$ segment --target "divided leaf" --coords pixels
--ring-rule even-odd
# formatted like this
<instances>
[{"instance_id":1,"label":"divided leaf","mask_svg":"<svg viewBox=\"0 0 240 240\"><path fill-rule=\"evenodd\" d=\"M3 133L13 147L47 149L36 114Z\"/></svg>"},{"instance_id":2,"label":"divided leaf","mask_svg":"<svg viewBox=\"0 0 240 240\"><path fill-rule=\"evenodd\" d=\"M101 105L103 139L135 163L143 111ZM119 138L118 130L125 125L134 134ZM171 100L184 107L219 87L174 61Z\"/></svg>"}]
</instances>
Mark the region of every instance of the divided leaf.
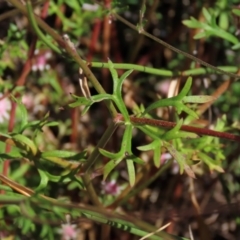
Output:
<instances>
[{"instance_id":1,"label":"divided leaf","mask_svg":"<svg viewBox=\"0 0 240 240\"><path fill-rule=\"evenodd\" d=\"M171 144L167 142L164 142L164 147L166 147L169 152L172 156L178 163L180 168L180 173L182 174L184 170L185 170L188 176L194 178L195 178L195 175L192 169L188 166L187 162L187 158L186 155L183 154L176 150L174 146Z\"/></svg>"}]
</instances>

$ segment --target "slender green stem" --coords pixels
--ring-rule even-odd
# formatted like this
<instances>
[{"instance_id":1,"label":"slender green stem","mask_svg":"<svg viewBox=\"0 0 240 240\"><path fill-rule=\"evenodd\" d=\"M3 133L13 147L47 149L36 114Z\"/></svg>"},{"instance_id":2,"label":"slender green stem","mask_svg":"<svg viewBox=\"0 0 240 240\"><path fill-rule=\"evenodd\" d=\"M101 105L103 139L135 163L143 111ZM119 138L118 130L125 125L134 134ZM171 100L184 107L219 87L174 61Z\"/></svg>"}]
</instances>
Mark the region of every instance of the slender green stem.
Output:
<instances>
[{"instance_id":1,"label":"slender green stem","mask_svg":"<svg viewBox=\"0 0 240 240\"><path fill-rule=\"evenodd\" d=\"M47 209L49 209L53 206L60 207L73 210L83 214L87 218L99 223L108 224L117 228L119 228L128 232L139 236L143 236L150 232L156 231L156 228L152 226L147 223L142 221L135 218L130 215L122 215L115 213L115 212L100 208L97 206L84 205L69 203L65 201L61 201L44 197L40 195L31 198L23 196L17 195L12 196L0 195L0 201L1 205L9 204L21 206L19 205L26 203L31 203L38 206L42 206ZM171 235L164 232L159 232L150 238L153 239L175 240L186 239ZM35 218L30 217L34 221L39 222L39 218Z\"/></svg>"},{"instance_id":2,"label":"slender green stem","mask_svg":"<svg viewBox=\"0 0 240 240\"><path fill-rule=\"evenodd\" d=\"M93 186L90 176L91 175L90 170L91 166L95 163L100 154L98 149L101 148L99 147L104 148L108 141L109 140L116 129L118 124L112 122L104 133L102 137L99 141L97 145L94 149L92 153L87 160L86 164L84 166L85 173L82 177L85 186L89 196L91 200L94 205L100 207L98 208L104 209L103 205L101 203L98 198L98 196ZM109 226L105 225L101 225L101 239L106 239L107 236L109 232Z\"/></svg>"},{"instance_id":3,"label":"slender green stem","mask_svg":"<svg viewBox=\"0 0 240 240\"><path fill-rule=\"evenodd\" d=\"M91 219L92 218L96 221L106 224L109 224L113 226L127 231L133 234L139 235L138 234L139 230L145 231L149 233L149 232L153 232L156 231L156 228L147 223L137 219L129 214L125 216L116 213L112 211L107 211L103 209L96 207L84 205L84 206L73 204L63 203L59 201L54 205L59 206L61 206L65 208L69 208L78 210L83 213L86 217ZM149 239L155 239L162 240L160 239L169 240L182 240L187 239L171 235L163 231L157 233ZM0 201L1 203L1 199L0 197Z\"/></svg>"},{"instance_id":4,"label":"slender green stem","mask_svg":"<svg viewBox=\"0 0 240 240\"><path fill-rule=\"evenodd\" d=\"M34 13L32 7L31 1L29 0L27 0L26 3L27 9L29 20L35 32L39 38L41 40L50 48L56 52L56 53L61 54L62 54L61 50L48 39L46 37L39 28L38 25L35 20Z\"/></svg>"},{"instance_id":5,"label":"slender green stem","mask_svg":"<svg viewBox=\"0 0 240 240\"><path fill-rule=\"evenodd\" d=\"M205 74L209 74L215 72L213 69L209 68L199 68L186 70L181 72L182 71L174 71L149 67L148 67L141 65L131 64L113 63L114 68L117 69L127 69L125 70L132 69L138 71L147 73L161 76L165 77L184 76L191 76ZM101 62L91 62L87 63L92 67L101 68L110 68L109 63ZM224 70L224 71L233 72L233 73L238 71L238 68L234 66L218 66L217 68Z\"/></svg>"},{"instance_id":6,"label":"slender green stem","mask_svg":"<svg viewBox=\"0 0 240 240\"><path fill-rule=\"evenodd\" d=\"M98 198L98 196L94 188L89 174L86 174L82 176L83 181L85 186L88 193L88 195L94 205L99 207L103 208L103 207L101 203Z\"/></svg>"},{"instance_id":7,"label":"slender green stem","mask_svg":"<svg viewBox=\"0 0 240 240\"><path fill-rule=\"evenodd\" d=\"M171 77L175 75L180 75L180 72L178 72L174 73L173 71L161 69L157 69L140 65L133 64L129 64L113 63L114 68L117 69L127 69L125 70L131 69L142 72L158 75L164 76ZM109 63L101 62L91 62L88 64L92 67L101 68L110 68L110 67Z\"/></svg>"},{"instance_id":8,"label":"slender green stem","mask_svg":"<svg viewBox=\"0 0 240 240\"><path fill-rule=\"evenodd\" d=\"M92 166L100 155L98 148L104 148L107 143L116 129L118 125L117 123L112 122L104 133L101 139L99 140L97 145L87 160L87 161L83 168L84 168L85 173L82 177L85 186L88 193L89 197L94 205L99 207L99 208L104 210L104 208L100 201L92 183L91 178L90 179L91 174L90 170ZM101 239L105 239L109 232L109 226L107 225L102 225L101 228Z\"/></svg>"},{"instance_id":9,"label":"slender green stem","mask_svg":"<svg viewBox=\"0 0 240 240\"><path fill-rule=\"evenodd\" d=\"M149 38L157 42L171 50L177 53L181 54L190 59L194 61L199 63L204 66L212 69L216 71L234 78L239 78L239 76L235 74L230 73L216 67L208 63L207 63L200 59L194 56L179 49L174 47L173 46L158 38L149 33L142 29L139 32L139 30L136 26L129 22L125 19L119 15L114 11L111 11L112 15L122 22L134 30L138 31L139 33L144 35Z\"/></svg>"},{"instance_id":10,"label":"slender green stem","mask_svg":"<svg viewBox=\"0 0 240 240\"><path fill-rule=\"evenodd\" d=\"M183 71L180 75L183 76L189 76L200 75L214 73L216 72L213 69L209 68L194 68L196 69L191 69ZM238 67L232 66L218 66L217 68L229 73L236 73L239 69Z\"/></svg>"},{"instance_id":11,"label":"slender green stem","mask_svg":"<svg viewBox=\"0 0 240 240\"><path fill-rule=\"evenodd\" d=\"M100 148L104 148L107 143L111 137L112 135L115 131L118 125L117 123L112 122L108 127L106 131L104 133L101 139L99 140L97 145L87 160L86 165L85 163L84 168L85 172L88 172L91 167L95 162L99 156L100 154L98 149Z\"/></svg>"}]
</instances>

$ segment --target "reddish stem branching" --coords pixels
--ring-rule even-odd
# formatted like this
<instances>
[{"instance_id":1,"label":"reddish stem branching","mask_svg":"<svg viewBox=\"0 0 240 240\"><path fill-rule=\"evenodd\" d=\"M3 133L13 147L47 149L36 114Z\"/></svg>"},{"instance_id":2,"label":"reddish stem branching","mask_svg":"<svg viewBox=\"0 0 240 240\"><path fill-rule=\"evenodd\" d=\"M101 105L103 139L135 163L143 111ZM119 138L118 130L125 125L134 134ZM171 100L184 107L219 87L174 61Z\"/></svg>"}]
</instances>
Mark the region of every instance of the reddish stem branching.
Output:
<instances>
[{"instance_id":1,"label":"reddish stem branching","mask_svg":"<svg viewBox=\"0 0 240 240\"><path fill-rule=\"evenodd\" d=\"M220 138L227 139L233 141L240 142L240 136L225 132L221 132L204 128L200 128L187 125L182 125L180 129L183 131L195 133L199 135L205 135ZM167 121L155 119L146 118L142 117L138 117L130 116L130 121L134 124L148 125L152 126L161 127L169 129L174 128L176 125L176 123L174 122ZM120 114L119 113L115 119L116 122L123 121L124 121L124 117Z\"/></svg>"}]
</instances>

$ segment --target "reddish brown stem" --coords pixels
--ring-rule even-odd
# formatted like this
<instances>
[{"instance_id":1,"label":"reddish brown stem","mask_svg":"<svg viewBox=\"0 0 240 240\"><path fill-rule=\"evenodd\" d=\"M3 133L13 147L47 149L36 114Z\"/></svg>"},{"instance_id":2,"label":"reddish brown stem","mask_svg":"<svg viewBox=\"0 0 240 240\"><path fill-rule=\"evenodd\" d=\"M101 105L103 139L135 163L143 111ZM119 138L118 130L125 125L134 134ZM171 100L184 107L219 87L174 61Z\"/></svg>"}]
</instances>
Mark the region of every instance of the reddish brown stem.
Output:
<instances>
[{"instance_id":1,"label":"reddish brown stem","mask_svg":"<svg viewBox=\"0 0 240 240\"><path fill-rule=\"evenodd\" d=\"M50 0L48 0L48 1L44 3L41 14L41 18L44 19L47 17L49 7L50 3Z\"/></svg>"},{"instance_id":2,"label":"reddish brown stem","mask_svg":"<svg viewBox=\"0 0 240 240\"><path fill-rule=\"evenodd\" d=\"M87 57L87 61L89 62L93 61L92 60L93 55L96 50L97 41L99 37L101 28L101 21L100 19L96 19L94 24L94 28L93 29L90 43L89 48L89 52Z\"/></svg>"},{"instance_id":3,"label":"reddish brown stem","mask_svg":"<svg viewBox=\"0 0 240 240\"><path fill-rule=\"evenodd\" d=\"M4 98L9 96L14 89L18 86L22 86L25 84L26 78L28 75L31 69L31 60L34 53L34 51L36 43L36 39L35 38L29 49L28 58L24 65L23 70L19 78L13 88L4 94L0 99L1 100ZM10 118L8 128L8 132L12 132L12 131L14 127L14 123L16 111L16 106L18 105L14 102L12 102L12 105L10 114ZM5 160L3 166L3 173L6 177L9 170L9 166L10 162L9 160ZM10 145L6 145L6 154L8 151L9 153L11 149ZM19 95L18 92L15 96L16 97L20 96Z\"/></svg>"},{"instance_id":4,"label":"reddish brown stem","mask_svg":"<svg viewBox=\"0 0 240 240\"><path fill-rule=\"evenodd\" d=\"M225 132L221 132L208 129L195 127L187 125L182 125L180 129L184 131L191 132L195 133L199 135L206 135L215 137L220 138L222 138L238 142L240 142L240 136ZM167 121L154 119L146 118L142 118L131 116L130 119L132 123L136 124L149 125L158 127L169 128L167 129L172 128L176 126L176 123ZM119 114L116 119L118 121L124 121L123 115Z\"/></svg>"}]
</instances>

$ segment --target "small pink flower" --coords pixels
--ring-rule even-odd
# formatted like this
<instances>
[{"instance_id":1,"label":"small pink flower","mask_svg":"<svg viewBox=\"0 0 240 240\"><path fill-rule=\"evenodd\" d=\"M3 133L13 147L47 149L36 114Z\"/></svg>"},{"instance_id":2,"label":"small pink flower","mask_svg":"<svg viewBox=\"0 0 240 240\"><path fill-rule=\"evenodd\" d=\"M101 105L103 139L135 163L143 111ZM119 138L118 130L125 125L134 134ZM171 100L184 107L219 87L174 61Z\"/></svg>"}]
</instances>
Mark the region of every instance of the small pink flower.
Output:
<instances>
[{"instance_id":1,"label":"small pink flower","mask_svg":"<svg viewBox=\"0 0 240 240\"><path fill-rule=\"evenodd\" d=\"M78 234L78 229L77 231L76 226L75 224L71 224L70 221L70 216L68 213L66 216L67 223L61 225L61 229L58 229L58 233L62 235L62 240L74 240L76 239Z\"/></svg>"},{"instance_id":2,"label":"small pink flower","mask_svg":"<svg viewBox=\"0 0 240 240\"><path fill-rule=\"evenodd\" d=\"M171 154L167 152L168 153L163 153L161 156L161 160L160 158L161 164L166 164L164 163L168 162L168 160L172 159L172 158Z\"/></svg>"},{"instance_id":3,"label":"small pink flower","mask_svg":"<svg viewBox=\"0 0 240 240\"><path fill-rule=\"evenodd\" d=\"M71 240L76 239L77 235L76 225L65 223L67 224L62 224L61 229L59 229L58 233L62 235L62 240Z\"/></svg>"},{"instance_id":4,"label":"small pink flower","mask_svg":"<svg viewBox=\"0 0 240 240\"><path fill-rule=\"evenodd\" d=\"M156 87L156 90L162 94L167 95L168 93L171 81L169 80L165 80L160 82L159 82Z\"/></svg>"},{"instance_id":5,"label":"small pink flower","mask_svg":"<svg viewBox=\"0 0 240 240\"><path fill-rule=\"evenodd\" d=\"M32 108L34 104L34 98L32 94L27 93L23 95L22 98L22 102L26 107L28 109Z\"/></svg>"},{"instance_id":6,"label":"small pink flower","mask_svg":"<svg viewBox=\"0 0 240 240\"><path fill-rule=\"evenodd\" d=\"M51 52L48 51L42 54L38 52L40 51L37 48L34 53L35 55L35 60L32 66L32 70L35 71L40 70L38 71L48 70L50 67L48 63L47 62L51 57L52 56Z\"/></svg>"},{"instance_id":7,"label":"small pink flower","mask_svg":"<svg viewBox=\"0 0 240 240\"><path fill-rule=\"evenodd\" d=\"M109 182L102 182L102 192L103 194L118 195L120 193L121 189L120 185L119 187L118 184L117 185L116 180L112 180Z\"/></svg>"},{"instance_id":8,"label":"small pink flower","mask_svg":"<svg viewBox=\"0 0 240 240\"><path fill-rule=\"evenodd\" d=\"M11 104L9 99L7 98L3 98L5 99L0 100L0 123L4 122L4 121L9 119L9 111L11 108ZM4 96L1 93L0 92L0 97Z\"/></svg>"},{"instance_id":9,"label":"small pink flower","mask_svg":"<svg viewBox=\"0 0 240 240\"><path fill-rule=\"evenodd\" d=\"M88 11L90 11L94 12L98 10L99 6L98 4L91 4L85 3L82 5L82 9Z\"/></svg>"},{"instance_id":10,"label":"small pink flower","mask_svg":"<svg viewBox=\"0 0 240 240\"><path fill-rule=\"evenodd\" d=\"M165 154L164 152L161 156L161 164L165 164L166 163L171 159L174 157L169 153L167 151ZM173 163L171 167L171 173L174 175L176 175L179 171L180 170L179 165L175 159L174 159Z\"/></svg>"}]
</instances>

